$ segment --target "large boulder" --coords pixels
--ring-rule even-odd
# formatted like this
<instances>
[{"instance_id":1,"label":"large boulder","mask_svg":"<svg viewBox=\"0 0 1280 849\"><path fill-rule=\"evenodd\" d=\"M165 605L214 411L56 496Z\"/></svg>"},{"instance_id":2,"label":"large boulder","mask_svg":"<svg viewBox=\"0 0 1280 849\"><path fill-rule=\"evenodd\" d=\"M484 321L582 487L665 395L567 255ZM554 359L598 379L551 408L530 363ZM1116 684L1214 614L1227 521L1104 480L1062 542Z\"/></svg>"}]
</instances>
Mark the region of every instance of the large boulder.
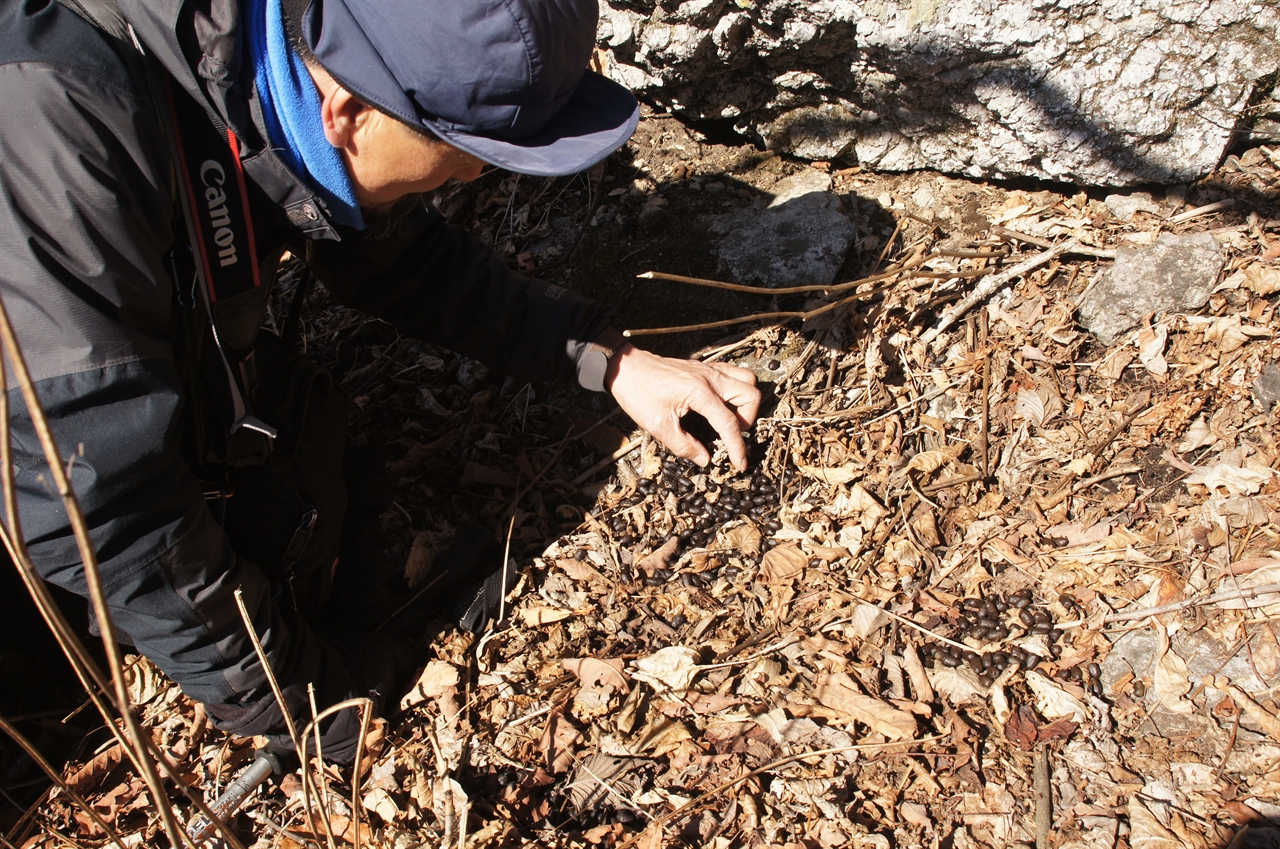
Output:
<instances>
[{"instance_id":1,"label":"large boulder","mask_svg":"<svg viewBox=\"0 0 1280 849\"><path fill-rule=\"evenodd\" d=\"M1033 177L1094 185L1184 182L1214 169L1233 133L1248 127L1274 85L1280 64L1280 0L874 0L601 0L600 42L609 74L648 101L689 120L720 121L773 149L812 159L842 159L880 170L930 169L983 178Z\"/></svg>"}]
</instances>

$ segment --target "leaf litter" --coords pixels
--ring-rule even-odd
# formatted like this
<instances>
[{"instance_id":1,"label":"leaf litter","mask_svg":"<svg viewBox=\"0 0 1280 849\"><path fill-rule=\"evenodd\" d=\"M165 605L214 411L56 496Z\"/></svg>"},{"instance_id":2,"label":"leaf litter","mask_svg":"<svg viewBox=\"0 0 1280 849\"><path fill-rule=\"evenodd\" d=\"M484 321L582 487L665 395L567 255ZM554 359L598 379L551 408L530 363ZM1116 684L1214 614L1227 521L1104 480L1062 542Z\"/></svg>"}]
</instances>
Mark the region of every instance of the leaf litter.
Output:
<instances>
[{"instance_id":1,"label":"leaf litter","mask_svg":"<svg viewBox=\"0 0 1280 849\"><path fill-rule=\"evenodd\" d=\"M1251 845L1280 819L1280 467L1276 404L1260 380L1278 362L1276 154L1261 147L1229 160L1211 179L1123 222L1090 196L979 187L940 176L833 172L837 192L875 196L897 227L859 231L862 275L916 252L932 275L800 323L755 325L700 352L754 370L768 403L751 435L752 468L734 474L721 446L705 470L672 458L600 404L489 376L484 368L359 320L315 294L304 335L353 396L365 432L385 435L398 483L397 505L382 518L391 553L419 583L463 522L510 527L521 578L503 622L480 635L434 630L424 668L390 720L351 810L350 775L331 775L333 791L319 804L337 842L406 846L979 846L1139 847ZM442 199L442 208L486 234L510 260L528 268L571 259L582 229L622 224L658 191L676 212L700 164L658 154L666 122L649 118L632 153L631 178L602 170L560 182L497 175ZM1160 232L1211 232L1230 256L1206 306L1193 314L1155 314L1108 348L1075 324L1075 305L1108 269L1105 251L1152 244ZM136 661L129 684L160 747L211 800L252 759L253 741L229 739L147 662ZM117 749L108 746L69 761L64 774L106 820L143 846L162 838L143 787ZM233 824L256 847L317 845L294 775L253 795ZM1094 253L1067 253L1013 281L926 342L922 337L985 269L1010 268L1053 242L1074 238ZM95 825L55 789L6 838L26 847L102 840ZM602 458L635 443L610 469L584 476ZM1187 209L1239 197L1236 209ZM760 170L806 167L766 158Z\"/></svg>"}]
</instances>

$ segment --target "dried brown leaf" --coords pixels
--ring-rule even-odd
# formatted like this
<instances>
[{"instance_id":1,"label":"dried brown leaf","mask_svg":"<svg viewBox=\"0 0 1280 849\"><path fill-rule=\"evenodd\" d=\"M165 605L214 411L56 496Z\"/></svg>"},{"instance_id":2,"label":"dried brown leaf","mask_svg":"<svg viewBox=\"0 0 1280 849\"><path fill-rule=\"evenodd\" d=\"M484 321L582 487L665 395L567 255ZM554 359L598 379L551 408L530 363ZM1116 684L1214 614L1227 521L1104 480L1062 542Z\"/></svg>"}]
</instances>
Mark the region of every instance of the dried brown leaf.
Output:
<instances>
[{"instance_id":1,"label":"dried brown leaf","mask_svg":"<svg viewBox=\"0 0 1280 849\"><path fill-rule=\"evenodd\" d=\"M459 670L452 664L438 660L432 660L424 668L416 684L402 699L400 705L401 710L406 710L420 704L438 699L455 688L460 681Z\"/></svg>"},{"instance_id":2,"label":"dried brown leaf","mask_svg":"<svg viewBox=\"0 0 1280 849\"><path fill-rule=\"evenodd\" d=\"M804 572L810 557L795 544L784 544L775 547L765 554L761 562L761 571L765 580L771 583L775 583L792 580L801 576Z\"/></svg>"},{"instance_id":3,"label":"dried brown leaf","mask_svg":"<svg viewBox=\"0 0 1280 849\"><path fill-rule=\"evenodd\" d=\"M698 672L697 653L692 649L680 646L672 646L664 648L649 656L640 658L633 662L636 669L632 677L650 684L660 691L669 690L679 693L685 692Z\"/></svg>"},{"instance_id":4,"label":"dried brown leaf","mask_svg":"<svg viewBox=\"0 0 1280 849\"><path fill-rule=\"evenodd\" d=\"M732 550L739 550L748 555L755 556L759 555L761 547L762 537L760 529L753 524L748 522L730 529L719 538L719 547Z\"/></svg>"},{"instance_id":5,"label":"dried brown leaf","mask_svg":"<svg viewBox=\"0 0 1280 849\"><path fill-rule=\"evenodd\" d=\"M536 605L519 609L518 613L524 623L529 626L536 626L550 624L566 619L574 615L573 611L542 605Z\"/></svg>"},{"instance_id":6,"label":"dried brown leaf","mask_svg":"<svg viewBox=\"0 0 1280 849\"><path fill-rule=\"evenodd\" d=\"M833 486L839 486L850 482L862 476L863 470L857 464L850 462L834 467L826 467L812 466L801 463L796 463L796 469L805 476Z\"/></svg>"},{"instance_id":7,"label":"dried brown leaf","mask_svg":"<svg viewBox=\"0 0 1280 849\"><path fill-rule=\"evenodd\" d=\"M815 685L814 695L822 705L842 715L846 722L857 722L867 725L875 732L894 740L912 739L916 734L917 722L913 715L871 696L864 694L847 674L843 673L818 675Z\"/></svg>"},{"instance_id":8,"label":"dried brown leaf","mask_svg":"<svg viewBox=\"0 0 1280 849\"><path fill-rule=\"evenodd\" d=\"M953 460L967 447L961 443L946 448L918 453L910 461L907 467L908 471L920 471L926 474L931 474Z\"/></svg>"},{"instance_id":9,"label":"dried brown leaf","mask_svg":"<svg viewBox=\"0 0 1280 849\"><path fill-rule=\"evenodd\" d=\"M566 771L572 764L574 759L574 748L583 741L580 731L566 718L562 707L553 712L549 717L538 745L539 751L542 755L545 766L551 773L556 774Z\"/></svg>"},{"instance_id":10,"label":"dried brown leaf","mask_svg":"<svg viewBox=\"0 0 1280 849\"><path fill-rule=\"evenodd\" d=\"M86 796L98 787L106 777L124 761L124 751L120 744L116 743L96 756L84 765L66 781L69 788L82 796Z\"/></svg>"},{"instance_id":11,"label":"dried brown leaf","mask_svg":"<svg viewBox=\"0 0 1280 849\"><path fill-rule=\"evenodd\" d=\"M645 574L650 576L660 569L668 569L679 548L679 541L678 537L673 536L652 552L636 563L636 569Z\"/></svg>"},{"instance_id":12,"label":"dried brown leaf","mask_svg":"<svg viewBox=\"0 0 1280 849\"><path fill-rule=\"evenodd\" d=\"M510 487L516 484L515 478L510 474L499 468L468 461L465 465L461 476L458 482L458 486L466 486L474 483L478 483Z\"/></svg>"},{"instance_id":13,"label":"dried brown leaf","mask_svg":"<svg viewBox=\"0 0 1280 849\"><path fill-rule=\"evenodd\" d=\"M1004 728L1005 737L1020 748L1029 752L1035 745L1037 738L1037 719L1033 710L1026 705L1022 705L1012 712Z\"/></svg>"},{"instance_id":14,"label":"dried brown leaf","mask_svg":"<svg viewBox=\"0 0 1280 849\"><path fill-rule=\"evenodd\" d=\"M592 450L601 455L611 455L628 442L628 436L618 429L607 424L601 424L583 435L582 439Z\"/></svg>"},{"instance_id":15,"label":"dried brown leaf","mask_svg":"<svg viewBox=\"0 0 1280 849\"><path fill-rule=\"evenodd\" d=\"M585 658L567 658L561 661L564 668L577 676L581 684L585 687L604 686L623 693L628 693L630 689L624 670L624 661L620 659L600 659L587 657Z\"/></svg>"},{"instance_id":16,"label":"dried brown leaf","mask_svg":"<svg viewBox=\"0 0 1280 849\"><path fill-rule=\"evenodd\" d=\"M1154 625L1160 638L1153 687L1157 700L1168 709L1179 714L1193 713L1194 707L1185 697L1192 687L1189 677L1189 668L1185 660L1173 651L1168 632L1162 624L1157 621Z\"/></svg>"}]
</instances>

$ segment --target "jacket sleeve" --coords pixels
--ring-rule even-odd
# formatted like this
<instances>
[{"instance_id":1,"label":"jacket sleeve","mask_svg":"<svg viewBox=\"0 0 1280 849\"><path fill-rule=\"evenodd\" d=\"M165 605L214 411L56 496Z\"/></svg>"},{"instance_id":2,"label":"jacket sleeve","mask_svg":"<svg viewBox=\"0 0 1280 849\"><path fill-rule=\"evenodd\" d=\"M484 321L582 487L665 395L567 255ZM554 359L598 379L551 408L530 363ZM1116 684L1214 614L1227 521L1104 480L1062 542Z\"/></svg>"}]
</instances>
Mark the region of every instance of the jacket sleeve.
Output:
<instances>
[{"instance_id":1,"label":"jacket sleeve","mask_svg":"<svg viewBox=\"0 0 1280 849\"><path fill-rule=\"evenodd\" d=\"M341 241L315 242L313 262L318 277L342 303L387 320L403 333L438 344L479 361L501 373L524 379L575 381L582 353L612 322L612 309L559 287L512 272L492 250L458 228L448 225L440 213L421 202L398 219L390 235L375 239L355 230L341 228Z\"/></svg>"},{"instance_id":2,"label":"jacket sleeve","mask_svg":"<svg viewBox=\"0 0 1280 849\"><path fill-rule=\"evenodd\" d=\"M205 505L201 487L179 451L183 395L173 352L172 285L163 259L173 240L167 146L162 132L103 38L56 2L19 21L31 4L0 4L0 101L6 105L0 141L0 291L81 506L97 553L113 619L121 632L229 730L244 734L280 734L284 726L235 606L233 591L241 590L295 716L307 716L307 681L314 681L323 704L365 693L354 668L368 652L359 644L325 641L275 604L263 572L234 552ZM46 580L85 596L85 575L60 497L50 488L46 462L10 367L9 394L20 519L33 563ZM356 719L349 710L329 728L327 753L340 760L354 749Z\"/></svg>"}]
</instances>

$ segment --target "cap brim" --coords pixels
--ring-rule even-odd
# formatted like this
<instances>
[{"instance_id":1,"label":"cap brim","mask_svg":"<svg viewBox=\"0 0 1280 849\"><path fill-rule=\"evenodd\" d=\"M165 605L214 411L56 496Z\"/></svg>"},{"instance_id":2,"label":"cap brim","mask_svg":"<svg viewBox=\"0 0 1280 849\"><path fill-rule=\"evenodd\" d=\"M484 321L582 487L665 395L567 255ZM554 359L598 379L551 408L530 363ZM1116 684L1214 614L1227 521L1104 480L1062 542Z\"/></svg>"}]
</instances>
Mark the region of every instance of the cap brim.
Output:
<instances>
[{"instance_id":1,"label":"cap brim","mask_svg":"<svg viewBox=\"0 0 1280 849\"><path fill-rule=\"evenodd\" d=\"M510 140L463 134L428 120L422 121L423 125L451 144L491 164L513 171L534 176L557 177L578 173L601 161L627 141L636 130L640 114L639 103L626 88L594 72L587 70L570 100L541 131L525 138Z\"/></svg>"}]
</instances>

